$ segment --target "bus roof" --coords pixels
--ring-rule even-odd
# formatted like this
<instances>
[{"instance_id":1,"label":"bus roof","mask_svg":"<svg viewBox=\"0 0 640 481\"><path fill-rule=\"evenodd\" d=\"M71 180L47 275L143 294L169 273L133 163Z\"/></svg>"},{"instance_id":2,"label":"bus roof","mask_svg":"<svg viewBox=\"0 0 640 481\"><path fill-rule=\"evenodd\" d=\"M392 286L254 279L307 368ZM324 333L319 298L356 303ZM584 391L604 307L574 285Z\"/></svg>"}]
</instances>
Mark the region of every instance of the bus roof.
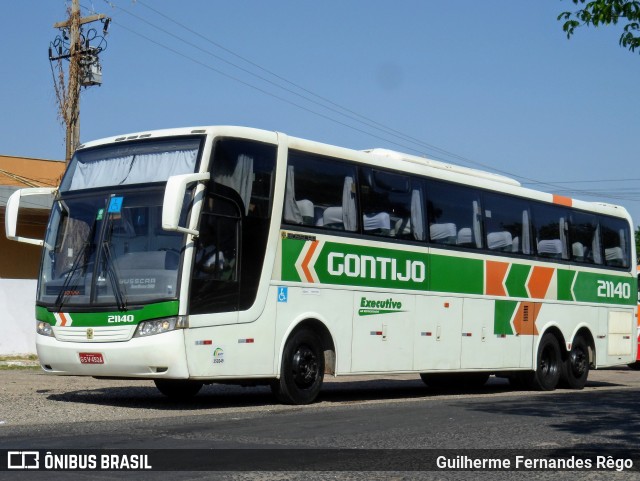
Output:
<instances>
[{"instance_id":1,"label":"bus roof","mask_svg":"<svg viewBox=\"0 0 640 481\"><path fill-rule=\"evenodd\" d=\"M391 150L379 148L372 149L363 151L372 155L385 157L396 160L401 160L428 166L434 168L463 174L490 180L516 186L521 186L520 182L508 177L501 175L479 170L456 165L429 159L425 157L420 157Z\"/></svg>"}]
</instances>

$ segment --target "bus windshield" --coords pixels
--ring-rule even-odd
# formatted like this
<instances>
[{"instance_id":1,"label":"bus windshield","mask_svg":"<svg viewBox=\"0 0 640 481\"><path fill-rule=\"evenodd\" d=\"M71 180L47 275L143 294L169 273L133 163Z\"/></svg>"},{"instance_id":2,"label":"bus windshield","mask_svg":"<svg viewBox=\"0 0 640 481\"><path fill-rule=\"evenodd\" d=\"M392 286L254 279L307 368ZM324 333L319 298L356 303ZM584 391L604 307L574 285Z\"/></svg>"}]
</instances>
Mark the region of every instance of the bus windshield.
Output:
<instances>
[{"instance_id":1,"label":"bus windshield","mask_svg":"<svg viewBox=\"0 0 640 481\"><path fill-rule=\"evenodd\" d=\"M114 306L123 311L129 305L176 298L178 277L183 239L183 234L164 231L161 226L163 187L147 189L120 190L116 193L101 193L69 197L55 203L45 244L38 297L39 304L59 309L71 306L103 305Z\"/></svg>"},{"instance_id":2,"label":"bus windshield","mask_svg":"<svg viewBox=\"0 0 640 481\"><path fill-rule=\"evenodd\" d=\"M191 137L124 143L78 150L74 156L60 186L61 199L54 203L46 238L39 282L38 301L40 305L60 310L65 307L107 306L125 310L129 304L139 304L177 298L177 284L184 235L163 230L161 223L164 184L169 176L195 172L202 137Z\"/></svg>"}]
</instances>

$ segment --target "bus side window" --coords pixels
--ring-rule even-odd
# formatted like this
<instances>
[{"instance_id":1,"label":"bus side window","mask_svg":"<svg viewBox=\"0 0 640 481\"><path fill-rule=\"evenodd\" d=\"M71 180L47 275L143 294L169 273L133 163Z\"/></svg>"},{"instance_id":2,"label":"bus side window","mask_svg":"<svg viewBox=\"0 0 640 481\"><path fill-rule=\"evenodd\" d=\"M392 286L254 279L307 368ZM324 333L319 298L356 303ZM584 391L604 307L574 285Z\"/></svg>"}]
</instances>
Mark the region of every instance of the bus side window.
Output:
<instances>
[{"instance_id":1,"label":"bus side window","mask_svg":"<svg viewBox=\"0 0 640 481\"><path fill-rule=\"evenodd\" d=\"M605 265L612 267L621 267L628 268L630 265L630 234L628 225L624 220L605 216L600 216L600 225L602 240L602 246L604 253L604 259Z\"/></svg>"},{"instance_id":2,"label":"bus side window","mask_svg":"<svg viewBox=\"0 0 640 481\"><path fill-rule=\"evenodd\" d=\"M215 145L212 169L212 178L214 185L223 186L233 189L240 197L242 204L242 215L250 217L269 218L271 213L273 182L273 174L277 149L276 146L255 141L250 141L230 138L218 140Z\"/></svg>"},{"instance_id":3,"label":"bus side window","mask_svg":"<svg viewBox=\"0 0 640 481\"><path fill-rule=\"evenodd\" d=\"M194 275L201 278L205 277L217 280L224 280L237 281L236 261L238 237L237 228L240 217L234 204L228 200L215 197L207 197L205 209L202 214L200 226L200 235L197 242L196 256L194 270Z\"/></svg>"},{"instance_id":4,"label":"bus side window","mask_svg":"<svg viewBox=\"0 0 640 481\"><path fill-rule=\"evenodd\" d=\"M570 254L571 258L574 262L593 263L601 263L601 255L594 256L594 247L600 243L596 243L595 238L598 234L598 225L596 215L577 212L572 212L569 227L569 234Z\"/></svg>"},{"instance_id":5,"label":"bus side window","mask_svg":"<svg viewBox=\"0 0 640 481\"><path fill-rule=\"evenodd\" d=\"M429 238L432 243L439 244L455 245L468 248L481 248L483 244L481 233L481 224L479 192L473 188L431 180L427 185L428 202L427 211L429 226Z\"/></svg>"},{"instance_id":6,"label":"bus side window","mask_svg":"<svg viewBox=\"0 0 640 481\"><path fill-rule=\"evenodd\" d=\"M290 151L285 192L285 199L283 211L283 222L288 224L307 225L327 229L353 231L357 230L356 180L355 166L331 158L312 155L304 152Z\"/></svg>"},{"instance_id":7,"label":"bus side window","mask_svg":"<svg viewBox=\"0 0 640 481\"><path fill-rule=\"evenodd\" d=\"M535 244L538 256L556 259L569 259L567 244L568 218L568 213L565 208L555 205L539 203L534 203L532 207Z\"/></svg>"},{"instance_id":8,"label":"bus side window","mask_svg":"<svg viewBox=\"0 0 640 481\"><path fill-rule=\"evenodd\" d=\"M484 230L486 238L486 246L488 250L493 251L527 254L531 253L530 244L528 201L493 193L485 193L483 197L484 217Z\"/></svg>"},{"instance_id":9,"label":"bus side window","mask_svg":"<svg viewBox=\"0 0 640 481\"><path fill-rule=\"evenodd\" d=\"M411 188L412 182L409 176L362 167L360 171L361 191L361 202L364 233L374 235L407 239L413 239L411 219L412 211L412 192Z\"/></svg>"},{"instance_id":10,"label":"bus side window","mask_svg":"<svg viewBox=\"0 0 640 481\"><path fill-rule=\"evenodd\" d=\"M235 202L217 195L208 194L201 216L199 228L200 234L196 242L196 247L190 293L191 313L196 314L238 311L239 304L239 276L237 259L240 235L241 213L239 202Z\"/></svg>"}]
</instances>

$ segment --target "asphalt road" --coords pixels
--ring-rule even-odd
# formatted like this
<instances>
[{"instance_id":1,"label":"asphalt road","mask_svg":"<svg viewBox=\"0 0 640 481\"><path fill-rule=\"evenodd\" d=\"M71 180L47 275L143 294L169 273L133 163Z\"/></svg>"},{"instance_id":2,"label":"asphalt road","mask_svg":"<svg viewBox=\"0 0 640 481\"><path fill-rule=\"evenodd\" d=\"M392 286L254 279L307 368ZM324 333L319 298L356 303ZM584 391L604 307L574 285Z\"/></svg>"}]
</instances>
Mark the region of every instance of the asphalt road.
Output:
<instances>
[{"instance_id":1,"label":"asphalt road","mask_svg":"<svg viewBox=\"0 0 640 481\"><path fill-rule=\"evenodd\" d=\"M207 387L190 402L176 403L160 395L151 382L52 377L33 371L0 371L0 449L37 449L50 450L73 449L184 449L201 455L200 449L273 449L274 462L289 455L289 449L308 448L311 454L339 456L342 450L359 449L402 450L389 452L379 451L369 462L388 463L385 469L396 467L399 455L421 455L408 450L420 449L428 455L443 451L450 457L515 450L519 453L554 452L566 454L566 449L579 453L606 454L612 449L620 450L640 468L640 413L637 407L640 391L640 372L621 369L592 372L586 388L582 391L559 390L549 393L514 391L503 380L492 378L486 387L472 392L438 392L425 387L416 376L397 376L327 379L318 403L308 406L284 406L275 403L268 389L213 385ZM171 479L255 479L467 479L610 479L640 479L640 472L547 472L436 472L400 471L368 472L365 458L363 470L314 473L284 472L194 472L172 473ZM86 473L71 473L82 479L120 479L122 473ZM30 473L30 479L68 479L68 473L39 473ZM156 479L160 473L126 473L142 479Z\"/></svg>"}]
</instances>

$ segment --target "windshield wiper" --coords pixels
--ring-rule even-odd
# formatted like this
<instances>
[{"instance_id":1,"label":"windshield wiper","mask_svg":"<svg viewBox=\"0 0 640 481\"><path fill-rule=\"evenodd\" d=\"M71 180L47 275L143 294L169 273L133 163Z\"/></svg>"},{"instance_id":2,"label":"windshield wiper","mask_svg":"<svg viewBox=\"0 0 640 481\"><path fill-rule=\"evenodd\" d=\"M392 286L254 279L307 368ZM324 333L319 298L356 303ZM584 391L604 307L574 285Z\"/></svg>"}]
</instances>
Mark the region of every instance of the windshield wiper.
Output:
<instances>
[{"instance_id":1,"label":"windshield wiper","mask_svg":"<svg viewBox=\"0 0 640 481\"><path fill-rule=\"evenodd\" d=\"M71 283L78 269L85 268L92 263L87 260L87 248L96 246L90 239L93 239L98 219L96 215L87 236L87 241L83 244L74 260L70 269L66 272L67 276L60 291L57 296L55 301L55 305L59 312L60 312L66 299L70 294L73 289L74 291L78 284L76 281L71 287ZM85 258L84 262L80 263L80 258Z\"/></svg>"},{"instance_id":2,"label":"windshield wiper","mask_svg":"<svg viewBox=\"0 0 640 481\"><path fill-rule=\"evenodd\" d=\"M67 276L55 300L55 305L58 311L61 311L64 303L69 294L67 293L71 292L70 286L74 291L78 284L77 282L71 286L71 281L75 278L80 279L80 277L75 275L78 269L86 267L89 262L84 262L80 263L80 259L84 257L85 252L90 244L87 242L82 246L74 260L74 261L71 267L66 273Z\"/></svg>"},{"instance_id":3,"label":"windshield wiper","mask_svg":"<svg viewBox=\"0 0 640 481\"><path fill-rule=\"evenodd\" d=\"M121 311L127 311L127 299L120 285L120 277L117 272L115 264L112 257L108 241L103 241L103 251L107 266L107 271L118 309Z\"/></svg>"}]
</instances>

